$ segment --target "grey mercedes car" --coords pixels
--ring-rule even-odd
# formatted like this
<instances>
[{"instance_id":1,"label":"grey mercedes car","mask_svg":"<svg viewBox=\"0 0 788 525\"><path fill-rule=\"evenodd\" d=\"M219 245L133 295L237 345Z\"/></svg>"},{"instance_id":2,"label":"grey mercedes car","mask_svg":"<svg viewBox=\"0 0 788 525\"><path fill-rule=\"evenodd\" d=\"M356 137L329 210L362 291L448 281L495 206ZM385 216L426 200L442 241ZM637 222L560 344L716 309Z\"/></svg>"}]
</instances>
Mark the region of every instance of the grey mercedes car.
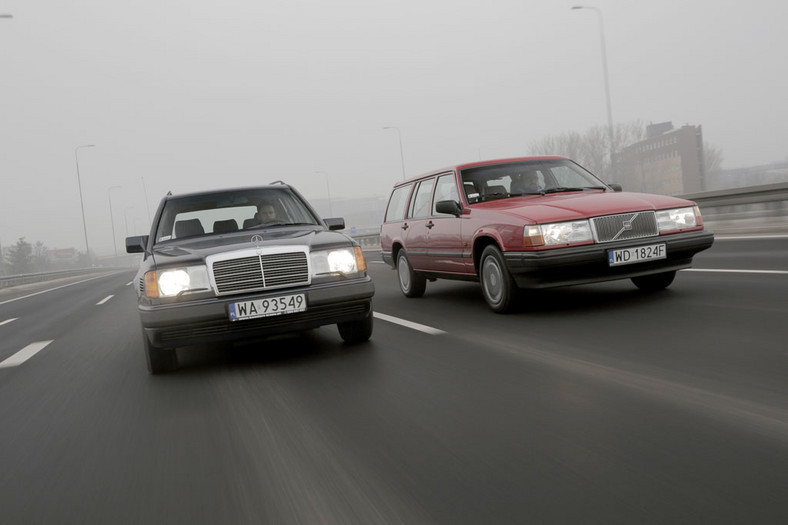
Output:
<instances>
[{"instance_id":1,"label":"grey mercedes car","mask_svg":"<svg viewBox=\"0 0 788 525\"><path fill-rule=\"evenodd\" d=\"M372 300L374 289L361 248L354 239L338 231L344 229L343 218L321 219L307 201L291 186L278 181L265 186L173 195L169 193L163 198L154 217L150 234L126 238L126 252L143 254L135 282L148 370L154 374L170 371L178 367L176 348L201 343L250 339L336 324L341 338L348 343L358 343L370 339L373 328Z\"/></svg>"}]
</instances>

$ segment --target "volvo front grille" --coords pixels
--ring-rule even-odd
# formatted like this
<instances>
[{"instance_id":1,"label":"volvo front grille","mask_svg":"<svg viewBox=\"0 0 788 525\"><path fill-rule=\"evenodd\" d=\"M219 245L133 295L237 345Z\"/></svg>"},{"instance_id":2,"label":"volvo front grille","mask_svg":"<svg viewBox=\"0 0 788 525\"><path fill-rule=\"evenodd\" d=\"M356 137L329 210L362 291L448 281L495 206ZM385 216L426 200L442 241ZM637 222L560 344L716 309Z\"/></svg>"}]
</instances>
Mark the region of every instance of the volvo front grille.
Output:
<instances>
[{"instance_id":1,"label":"volvo front grille","mask_svg":"<svg viewBox=\"0 0 788 525\"><path fill-rule=\"evenodd\" d=\"M604 216L591 219L597 242L601 243L655 236L659 234L655 213L652 211L642 211L622 214Z\"/></svg>"}]
</instances>

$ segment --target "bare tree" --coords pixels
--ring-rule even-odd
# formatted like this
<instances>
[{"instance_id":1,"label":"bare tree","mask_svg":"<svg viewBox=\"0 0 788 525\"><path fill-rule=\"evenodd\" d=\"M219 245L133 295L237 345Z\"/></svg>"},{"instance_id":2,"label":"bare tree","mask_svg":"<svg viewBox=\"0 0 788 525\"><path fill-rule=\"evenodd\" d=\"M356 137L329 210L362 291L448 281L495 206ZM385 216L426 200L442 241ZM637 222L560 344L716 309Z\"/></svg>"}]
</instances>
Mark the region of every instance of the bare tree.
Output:
<instances>
[{"instance_id":1,"label":"bare tree","mask_svg":"<svg viewBox=\"0 0 788 525\"><path fill-rule=\"evenodd\" d=\"M721 150L715 146L704 142L703 149L703 160L705 175L714 177L722 171L722 165L724 158Z\"/></svg>"},{"instance_id":2,"label":"bare tree","mask_svg":"<svg viewBox=\"0 0 788 525\"><path fill-rule=\"evenodd\" d=\"M608 130L606 126L596 126L589 129L583 134L576 132L566 132L556 136L549 136L536 141L528 146L533 155L559 155L569 157L585 167L592 172L603 177L612 174L610 154L611 150ZM627 123L615 125L613 136L614 144L612 150L617 153L628 146L645 138L646 126L643 121L639 120Z\"/></svg>"},{"instance_id":3,"label":"bare tree","mask_svg":"<svg viewBox=\"0 0 788 525\"><path fill-rule=\"evenodd\" d=\"M630 122L617 125L614 130L615 151L618 152L631 145L646 139L646 134L647 124L642 120L637 120Z\"/></svg>"},{"instance_id":4,"label":"bare tree","mask_svg":"<svg viewBox=\"0 0 788 525\"><path fill-rule=\"evenodd\" d=\"M48 269L49 265L48 249L42 241L37 241L33 246L33 265L36 271L43 271Z\"/></svg>"}]
</instances>

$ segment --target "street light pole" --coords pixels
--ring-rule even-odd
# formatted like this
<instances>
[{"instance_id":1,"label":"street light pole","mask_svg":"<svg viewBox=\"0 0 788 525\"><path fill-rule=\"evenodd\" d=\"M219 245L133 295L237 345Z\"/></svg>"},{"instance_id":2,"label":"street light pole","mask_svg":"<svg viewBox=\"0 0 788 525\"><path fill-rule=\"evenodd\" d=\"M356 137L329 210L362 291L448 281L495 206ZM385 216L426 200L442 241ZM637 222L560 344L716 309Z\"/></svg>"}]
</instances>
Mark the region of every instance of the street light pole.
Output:
<instances>
[{"instance_id":1,"label":"street light pole","mask_svg":"<svg viewBox=\"0 0 788 525\"><path fill-rule=\"evenodd\" d=\"M86 225L83 196L82 191L81 184L81 180L79 170L78 150L81 148L95 147L91 144L89 145L81 145L76 147L74 151L75 155L78 183L79 190L82 215L83 229L84 233L84 237L86 249L86 254L88 258L88 261L90 261L90 256L88 239Z\"/></svg>"},{"instance_id":2,"label":"street light pole","mask_svg":"<svg viewBox=\"0 0 788 525\"><path fill-rule=\"evenodd\" d=\"M0 242L0 275L4 274L3 268L4 264L4 258L2 248L2 242ZM12 19L14 15L8 14L0 14L0 19Z\"/></svg>"},{"instance_id":3,"label":"street light pole","mask_svg":"<svg viewBox=\"0 0 788 525\"><path fill-rule=\"evenodd\" d=\"M127 238L129 235L128 220L128 216L127 214L128 210L135 208L132 206L130 207L126 207L124 210L124 221L126 233Z\"/></svg>"},{"instance_id":4,"label":"street light pole","mask_svg":"<svg viewBox=\"0 0 788 525\"><path fill-rule=\"evenodd\" d=\"M603 19L601 11L597 8L592 6L582 6L579 5L571 7L571 10L588 9L592 10L597 14L599 23L600 33L601 54L603 69L607 116L610 153L611 171L615 174L614 141L614 133L610 92L609 83L606 50L605 36Z\"/></svg>"},{"instance_id":5,"label":"street light pole","mask_svg":"<svg viewBox=\"0 0 788 525\"><path fill-rule=\"evenodd\" d=\"M404 160L403 149L402 144L401 133L399 128L395 126L387 126L382 129L392 129L396 130L398 136L400 152L402 176L403 180L405 179L405 171Z\"/></svg>"},{"instance_id":6,"label":"street light pole","mask_svg":"<svg viewBox=\"0 0 788 525\"><path fill-rule=\"evenodd\" d=\"M144 178L145 177L141 176L142 183L144 194L146 204L146 208L148 220L149 224L151 221L150 210L148 198L147 191L145 183Z\"/></svg>"},{"instance_id":7,"label":"street light pole","mask_svg":"<svg viewBox=\"0 0 788 525\"><path fill-rule=\"evenodd\" d=\"M114 224L114 217L112 209L111 192L112 188L113 189L121 188L121 186L111 186L108 190L108 195L110 215L111 219L112 233L113 245L115 256L117 258L117 253L116 238Z\"/></svg>"},{"instance_id":8,"label":"street light pole","mask_svg":"<svg viewBox=\"0 0 788 525\"><path fill-rule=\"evenodd\" d=\"M330 190L329 182L329 178L327 174L323 171L315 171L315 173L320 174L322 173L325 177L326 181L327 193L329 209L329 216L333 216L331 197Z\"/></svg>"}]
</instances>

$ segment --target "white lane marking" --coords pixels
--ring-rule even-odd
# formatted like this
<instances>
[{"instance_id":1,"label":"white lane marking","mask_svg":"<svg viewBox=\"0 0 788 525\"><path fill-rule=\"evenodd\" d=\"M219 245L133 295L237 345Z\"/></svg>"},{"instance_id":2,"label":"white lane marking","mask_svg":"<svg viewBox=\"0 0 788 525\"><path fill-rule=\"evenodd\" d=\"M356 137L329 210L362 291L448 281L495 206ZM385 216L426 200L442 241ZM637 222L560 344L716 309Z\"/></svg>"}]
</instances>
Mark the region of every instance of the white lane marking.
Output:
<instances>
[{"instance_id":1,"label":"white lane marking","mask_svg":"<svg viewBox=\"0 0 788 525\"><path fill-rule=\"evenodd\" d=\"M125 284L127 285L124 286L129 286L133 284L133 281L131 281Z\"/></svg>"},{"instance_id":2,"label":"white lane marking","mask_svg":"<svg viewBox=\"0 0 788 525\"><path fill-rule=\"evenodd\" d=\"M701 272L731 273L740 273L763 274L788 274L788 271L776 270L752 270L730 269L701 269L691 268L689 269L685 269L680 271Z\"/></svg>"},{"instance_id":3,"label":"white lane marking","mask_svg":"<svg viewBox=\"0 0 788 525\"><path fill-rule=\"evenodd\" d=\"M18 319L19 318L11 318L4 321L0 322L0 326L10 323Z\"/></svg>"},{"instance_id":4,"label":"white lane marking","mask_svg":"<svg viewBox=\"0 0 788 525\"><path fill-rule=\"evenodd\" d=\"M375 264L387 264L383 261L367 261L368 263Z\"/></svg>"},{"instance_id":5,"label":"white lane marking","mask_svg":"<svg viewBox=\"0 0 788 525\"><path fill-rule=\"evenodd\" d=\"M31 297L45 293L56 290L82 283L87 282L107 276L106 274L68 284L37 292L23 296L7 300L0 303L2 305L23 299Z\"/></svg>"},{"instance_id":6,"label":"white lane marking","mask_svg":"<svg viewBox=\"0 0 788 525\"><path fill-rule=\"evenodd\" d=\"M446 332L435 328L398 318L377 312L373 312L374 317L386 321L397 324L432 335L436 335L445 334Z\"/></svg>"},{"instance_id":7,"label":"white lane marking","mask_svg":"<svg viewBox=\"0 0 788 525\"><path fill-rule=\"evenodd\" d=\"M95 304L98 305L102 305L111 299L115 295L109 295L97 303Z\"/></svg>"},{"instance_id":8,"label":"white lane marking","mask_svg":"<svg viewBox=\"0 0 788 525\"><path fill-rule=\"evenodd\" d=\"M747 236L743 235L732 235L728 236L724 235L715 235L715 241L734 240L753 240L776 239L781 239L788 238L788 235L778 234L770 235L766 234L760 235L751 235Z\"/></svg>"},{"instance_id":9,"label":"white lane marking","mask_svg":"<svg viewBox=\"0 0 788 525\"><path fill-rule=\"evenodd\" d=\"M52 342L53 340L45 341L32 343L10 357L0 363L0 368L6 368L18 366L28 360Z\"/></svg>"}]
</instances>

